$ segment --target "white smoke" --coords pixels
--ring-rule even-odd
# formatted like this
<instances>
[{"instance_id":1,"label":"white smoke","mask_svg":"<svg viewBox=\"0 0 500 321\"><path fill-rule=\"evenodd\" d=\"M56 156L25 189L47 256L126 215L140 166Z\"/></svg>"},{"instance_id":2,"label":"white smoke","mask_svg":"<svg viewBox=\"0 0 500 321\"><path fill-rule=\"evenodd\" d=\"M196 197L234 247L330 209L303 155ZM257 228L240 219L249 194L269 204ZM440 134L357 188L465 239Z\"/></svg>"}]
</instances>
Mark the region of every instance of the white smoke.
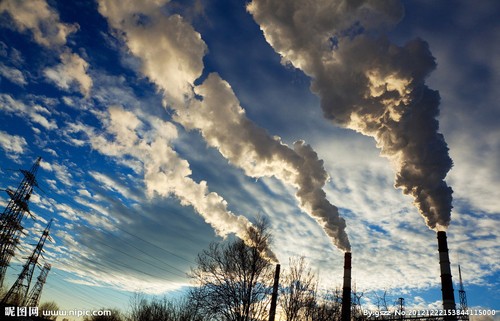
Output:
<instances>
[{"instance_id":1,"label":"white smoke","mask_svg":"<svg viewBox=\"0 0 500 321\"><path fill-rule=\"evenodd\" d=\"M156 118L150 119L144 122L131 112L113 105L109 110L109 118L104 119L108 136L91 134L90 138L93 148L105 155L116 157L132 157L138 160L143 164L144 178L147 193L150 198L156 195L167 197L173 195L178 198L183 206L191 206L203 217L205 221L212 226L218 235L224 237L232 232L250 245L248 236L249 230L252 225L245 216L236 215L227 209L227 203L221 196L214 192L209 192L206 181L196 182L190 177L192 173L188 162L180 157L171 147L171 141L177 138L177 130L172 123L162 121ZM270 260L277 261L275 255L270 251L265 254Z\"/></svg>"},{"instance_id":2,"label":"white smoke","mask_svg":"<svg viewBox=\"0 0 500 321\"><path fill-rule=\"evenodd\" d=\"M103 0L99 4L99 10L108 20L113 27L123 32L128 47L135 56L141 59L143 74L156 83L165 96L166 103L176 111L176 120L187 128L200 130L209 145L217 148L231 163L244 169L247 175L254 177L274 176L296 187L301 207L321 224L334 243L343 250L349 250L350 246L345 230L345 221L339 216L337 208L329 203L322 188L328 178L320 160L310 146L300 142L295 143L294 149L290 149L279 140L270 137L268 133L251 122L245 115L228 83L215 74L210 75L203 84L194 88L194 82L201 74L203 67L202 60L207 47L198 33L178 15L166 15L159 9L169 1L148 2L143 6L133 1L125 5Z\"/></svg>"},{"instance_id":3,"label":"white smoke","mask_svg":"<svg viewBox=\"0 0 500 321\"><path fill-rule=\"evenodd\" d=\"M323 189L328 177L321 160L313 149L302 141L295 142L293 150L283 143L278 137L270 137L265 130L257 126L246 117L245 112L241 107L238 100L229 84L213 73L199 86L195 88L196 95L202 98L191 100L186 108L178 108L175 119L189 129L198 129L209 145L218 149L225 158L235 165L243 169L248 176L255 177L274 176L298 189L297 194L302 209L313 217L323 228L334 244L341 249L346 251L350 249L350 245L345 229L345 220L339 216L338 209L329 202Z\"/></svg>"},{"instance_id":4,"label":"white smoke","mask_svg":"<svg viewBox=\"0 0 500 321\"><path fill-rule=\"evenodd\" d=\"M451 212L452 189L443 181L452 164L444 138L438 131L439 94L425 86L425 78L435 67L435 62L429 50L427 43L419 39L412 40L403 46L393 44L383 35L383 31L401 19L403 10L399 1L339 1L323 0L313 1L299 0L292 3L275 0L253 0L247 8L261 28L267 41L282 58L283 63L295 66L312 78L311 90L320 96L324 116L339 126L347 127L375 138L382 155L390 159L396 171L395 186L402 189L404 193L413 196L414 202L430 228L435 229L443 228L449 225Z\"/></svg>"}]
</instances>

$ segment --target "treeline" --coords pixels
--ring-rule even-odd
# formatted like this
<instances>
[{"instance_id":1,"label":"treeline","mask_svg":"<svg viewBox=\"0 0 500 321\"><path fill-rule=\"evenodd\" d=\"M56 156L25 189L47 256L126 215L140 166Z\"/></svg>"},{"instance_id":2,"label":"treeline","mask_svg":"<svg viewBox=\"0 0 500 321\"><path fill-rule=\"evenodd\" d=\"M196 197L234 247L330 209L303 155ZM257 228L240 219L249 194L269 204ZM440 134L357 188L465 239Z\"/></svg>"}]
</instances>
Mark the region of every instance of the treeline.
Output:
<instances>
[{"instance_id":1,"label":"treeline","mask_svg":"<svg viewBox=\"0 0 500 321\"><path fill-rule=\"evenodd\" d=\"M128 314L123 314L114 309L111 316L97 316L88 318L84 321L247 321L268 320L272 288L274 279L275 265L265 258L264 254L268 252L271 241L268 224L265 220L260 220L249 230L246 243L239 239L212 244L197 257L196 266L191 269L190 276L194 282L193 288L182 298L175 300L164 298L147 299L142 295L136 294L131 301ZM322 292L318 288L318 279L303 258L294 258L289 260L289 268L281 273L276 321L339 321L341 314L341 288ZM352 306L352 320L365 320L360 303L362 294L353 293ZM388 309L385 296L377 298L380 309Z\"/></svg>"}]
</instances>

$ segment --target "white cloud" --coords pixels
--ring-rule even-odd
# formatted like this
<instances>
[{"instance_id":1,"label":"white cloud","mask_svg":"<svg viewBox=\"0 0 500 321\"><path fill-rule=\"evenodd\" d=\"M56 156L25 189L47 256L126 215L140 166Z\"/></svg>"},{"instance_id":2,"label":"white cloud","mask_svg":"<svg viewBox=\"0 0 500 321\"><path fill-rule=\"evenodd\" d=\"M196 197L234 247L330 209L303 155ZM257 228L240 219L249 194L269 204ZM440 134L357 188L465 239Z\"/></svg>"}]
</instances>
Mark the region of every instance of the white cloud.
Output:
<instances>
[{"instance_id":1,"label":"white cloud","mask_svg":"<svg viewBox=\"0 0 500 321\"><path fill-rule=\"evenodd\" d=\"M58 157L58 155L56 151L50 148L46 148L45 147L44 152L46 152L55 157Z\"/></svg>"},{"instance_id":2,"label":"white cloud","mask_svg":"<svg viewBox=\"0 0 500 321\"><path fill-rule=\"evenodd\" d=\"M19 159L20 155L24 153L27 146L27 143L24 137L13 135L11 135L6 132L0 130L0 147L5 151L7 156L12 159L15 160Z\"/></svg>"},{"instance_id":3,"label":"white cloud","mask_svg":"<svg viewBox=\"0 0 500 321\"><path fill-rule=\"evenodd\" d=\"M51 68L47 68L44 70L44 74L48 79L54 83L60 88L64 90L71 90L74 85L78 85L80 92L85 96L89 95L92 84L92 80L87 72L89 64L77 54L66 51L60 55L61 64Z\"/></svg>"},{"instance_id":4,"label":"white cloud","mask_svg":"<svg viewBox=\"0 0 500 321\"><path fill-rule=\"evenodd\" d=\"M78 203L87 207L94 210L98 215L105 216L109 216L109 212L107 206L108 205L103 205L102 203L98 203L98 199L94 197L91 201L87 200L80 197L75 197L74 200Z\"/></svg>"},{"instance_id":5,"label":"white cloud","mask_svg":"<svg viewBox=\"0 0 500 321\"><path fill-rule=\"evenodd\" d=\"M85 197L90 198L92 197L91 193L88 190L84 189L79 189L78 192L78 194Z\"/></svg>"},{"instance_id":6,"label":"white cloud","mask_svg":"<svg viewBox=\"0 0 500 321\"><path fill-rule=\"evenodd\" d=\"M24 102L16 100L11 96L7 94L0 94L0 110L11 114L17 116L26 116L30 121L39 125L49 130L57 129L58 127L56 121L53 119L49 119L45 116L44 116L39 112L50 115L51 114L47 109L37 105L31 106L26 105ZM36 127L32 129L36 132Z\"/></svg>"},{"instance_id":7,"label":"white cloud","mask_svg":"<svg viewBox=\"0 0 500 321\"><path fill-rule=\"evenodd\" d=\"M48 171L53 172L54 172L58 181L62 183L67 186L75 186L74 182L73 177L68 168L64 165L59 164L55 162L51 163L45 162L47 161L42 160L40 163L40 167Z\"/></svg>"},{"instance_id":8,"label":"white cloud","mask_svg":"<svg viewBox=\"0 0 500 321\"><path fill-rule=\"evenodd\" d=\"M1 76L16 84L20 86L23 86L27 84L27 82L22 71L12 67L9 67L1 63L0 64L0 76Z\"/></svg>"},{"instance_id":9,"label":"white cloud","mask_svg":"<svg viewBox=\"0 0 500 321\"><path fill-rule=\"evenodd\" d=\"M31 112L30 115L31 121L40 125L46 129L50 130L53 129L57 129L58 127L55 120L49 120L45 117L35 112Z\"/></svg>"},{"instance_id":10,"label":"white cloud","mask_svg":"<svg viewBox=\"0 0 500 321\"><path fill-rule=\"evenodd\" d=\"M110 177L107 175L93 171L89 172L89 174L96 180L106 188L109 190L115 191L117 192L127 199L137 201L138 199L126 186L119 181Z\"/></svg>"},{"instance_id":11,"label":"white cloud","mask_svg":"<svg viewBox=\"0 0 500 321\"><path fill-rule=\"evenodd\" d=\"M19 0L5 0L0 3L0 13L6 12L11 16L15 23L17 28L22 32L28 30L32 32L35 40L38 44L48 47L65 45L68 35L76 31L78 26L63 23L60 21L58 13L53 9L49 7L46 1L42 0L21 1Z\"/></svg>"}]
</instances>

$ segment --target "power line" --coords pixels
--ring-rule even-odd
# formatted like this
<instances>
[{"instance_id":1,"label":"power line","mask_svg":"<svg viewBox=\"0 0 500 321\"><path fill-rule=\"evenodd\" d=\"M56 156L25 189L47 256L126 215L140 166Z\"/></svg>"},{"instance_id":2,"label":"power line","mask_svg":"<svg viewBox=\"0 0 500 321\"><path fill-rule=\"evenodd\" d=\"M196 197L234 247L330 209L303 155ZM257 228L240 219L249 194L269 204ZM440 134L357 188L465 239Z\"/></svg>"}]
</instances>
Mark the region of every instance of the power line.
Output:
<instances>
[{"instance_id":1,"label":"power line","mask_svg":"<svg viewBox=\"0 0 500 321\"><path fill-rule=\"evenodd\" d=\"M185 272L163 261L156 256L154 256L146 252L124 238L105 230L97 229L95 230L115 238L128 244L139 251L143 254L161 263L166 265L175 270L183 273ZM172 283L170 279L149 273L119 261L114 261L110 260L109 263L116 266L120 266L119 270L127 274L132 270L136 271L145 275L148 275L156 279L160 278ZM189 263L193 263L193 262L177 254L157 245L122 228L116 226L117 229L168 254L178 258ZM100 242L113 250L121 253L159 269L186 279L186 277L170 270L147 261L124 251L111 246L108 244L98 240ZM70 203L76 205L77 208L71 208L81 214L85 214L79 208L88 210L88 207L76 202L65 195L59 193L49 186L50 190L54 192L53 194L68 201ZM91 259L89 263L93 263L93 269L97 269L109 274L109 272L105 270L110 267ZM56 209L58 206L55 199L53 199L41 188L38 190L47 197L46 199L48 203ZM94 209L91 209L95 212L102 215L102 213ZM95 265L100 265L104 267L104 269L99 268ZM170 290L173 292L182 292L179 290ZM49 281L48 287L51 288L52 286ZM55 272L51 275L60 275ZM84 244L87 247L92 250L88 245ZM91 303L90 301L86 300L86 302ZM93 290L97 291L92 287Z\"/></svg>"},{"instance_id":2,"label":"power line","mask_svg":"<svg viewBox=\"0 0 500 321\"><path fill-rule=\"evenodd\" d=\"M119 252L123 254L133 258L147 264L167 272L181 277L185 277L185 276L178 273L173 272L162 267L151 263L144 260L135 256L131 255L131 254L119 249L113 247L108 244L97 239L93 239L95 240L107 247L111 248L111 249ZM184 273L184 272L174 267L173 268L182 273ZM144 252L140 251L143 253L146 253Z\"/></svg>"},{"instance_id":3,"label":"power line","mask_svg":"<svg viewBox=\"0 0 500 321\"><path fill-rule=\"evenodd\" d=\"M106 297L111 296L119 302L120 302L125 298L129 299L129 296L121 292L111 288L108 290L113 292L111 293L107 293L104 295L95 288L98 285L82 284L75 282L68 281L63 279L63 280L66 284L70 283L71 284L75 287L77 288L81 286L85 286L86 288L91 290L98 295ZM91 295L87 293L80 289L80 293L86 293L84 294L89 296ZM63 278L62 274L58 272L57 275L58 277ZM115 294L119 294L124 297L121 298L115 295ZM91 298L95 300L95 296ZM69 272L64 271L64 272L69 273ZM60 270L61 272L64 270ZM68 287L70 287L69 284Z\"/></svg>"},{"instance_id":4,"label":"power line","mask_svg":"<svg viewBox=\"0 0 500 321\"><path fill-rule=\"evenodd\" d=\"M117 266L114 268L126 274L128 274L130 269L134 270L139 273L149 276L150 276L156 279L163 279L169 282L173 282L170 279L149 273L135 268L121 262L115 261L111 261L107 262ZM109 266L107 266L102 263L92 259L86 257L85 261L88 262L92 263L92 264L101 266L105 269L109 268ZM110 274L109 271L101 269L95 266L92 266L93 269L97 269L102 271L107 274ZM178 289L170 290L170 291L175 292L182 293L182 291ZM60 261L60 260L56 260L63 264L68 264ZM125 270L122 268L125 268L129 270Z\"/></svg>"},{"instance_id":5,"label":"power line","mask_svg":"<svg viewBox=\"0 0 500 321\"><path fill-rule=\"evenodd\" d=\"M163 251L179 258L189 263L196 264L196 263L183 257L178 255L159 246L144 239L125 230L117 226L116 227L116 228L134 237L159 249Z\"/></svg>"},{"instance_id":6,"label":"power line","mask_svg":"<svg viewBox=\"0 0 500 321\"><path fill-rule=\"evenodd\" d=\"M136 268L128 264L122 262L115 259L112 260L108 258L108 263L118 266L118 268L114 268L119 270L125 274L129 274L131 269L137 272L145 275L150 276L156 279L162 279L169 282L175 282L172 280L164 276L155 275ZM107 274L111 274L109 271L109 266L106 265L96 260L86 257L84 261L82 260L80 264L93 263L94 265L87 268L97 269ZM64 265L69 264L56 258L51 258L51 260L55 260ZM155 266L155 267L166 271L172 273L174 273L161 267ZM187 280L186 275L182 275L177 274L177 275ZM86 244L81 244L91 250L94 250ZM96 265L102 266L104 269L99 268L95 266ZM116 248L111 247L112 249L117 250ZM171 291L177 291L176 289Z\"/></svg>"},{"instance_id":7,"label":"power line","mask_svg":"<svg viewBox=\"0 0 500 321\"><path fill-rule=\"evenodd\" d=\"M150 262L148 262L138 257L125 252L97 239L99 238L94 238L93 240L98 242L110 248L115 251L119 252L140 261L172 274L175 275L185 278L186 276L169 270L154 264ZM134 246L130 243L126 241L125 242L131 245L142 253L157 260L162 263L180 272L181 273L185 273L185 272L165 262ZM125 241L120 238L112 233L106 232L106 234L110 235L117 238L118 239L123 241ZM80 243L92 250L95 250L86 244Z\"/></svg>"},{"instance_id":8,"label":"power line","mask_svg":"<svg viewBox=\"0 0 500 321\"><path fill-rule=\"evenodd\" d=\"M114 225L114 229L115 228L121 231L154 247L168 254L176 257L188 263L192 264L196 264L196 263L162 247L159 246L137 235L118 226L119 225ZM83 210L84 205L79 203L63 194L60 194L50 186L46 186L50 190L60 197L71 203L77 207ZM112 236L116 238L120 237L107 231L107 234ZM85 214L81 210L72 208L81 214ZM92 208L92 210L104 216L104 214ZM46 192L42 190L43 193L48 196ZM163 262L161 262L168 265L170 264ZM85 209L86 211L88 207L86 207ZM158 258L154 258L158 260ZM123 240L125 239L120 239Z\"/></svg>"}]
</instances>

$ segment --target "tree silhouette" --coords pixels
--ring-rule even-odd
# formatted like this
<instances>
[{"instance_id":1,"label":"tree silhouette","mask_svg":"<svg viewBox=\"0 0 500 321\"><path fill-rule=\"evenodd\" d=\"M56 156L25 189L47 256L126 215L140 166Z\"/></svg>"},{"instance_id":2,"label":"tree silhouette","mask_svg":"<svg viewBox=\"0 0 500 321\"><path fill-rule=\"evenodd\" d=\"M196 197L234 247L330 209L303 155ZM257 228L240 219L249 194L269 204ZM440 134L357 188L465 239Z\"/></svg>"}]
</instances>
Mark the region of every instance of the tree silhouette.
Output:
<instances>
[{"instance_id":1,"label":"tree silhouette","mask_svg":"<svg viewBox=\"0 0 500 321\"><path fill-rule=\"evenodd\" d=\"M248 230L248 237L252 246L248 246L242 240L238 239L221 243L212 243L208 248L198 255L197 266L191 270L191 277L195 279L199 286L191 292L191 300L208 319L231 321L241 321L262 320L266 318L268 313L267 308L269 304L273 278L273 264L261 254L268 252L271 238L268 228L268 222L260 218L255 225Z\"/></svg>"},{"instance_id":2,"label":"tree silhouette","mask_svg":"<svg viewBox=\"0 0 500 321\"><path fill-rule=\"evenodd\" d=\"M314 308L316 304L316 290L315 285L316 281L316 277L309 267L307 265L303 256L299 258L289 258L289 270L284 273L282 280L282 286L280 289L280 297L279 301L282 311L287 321L293 321L306 320L307 316L313 314L310 310Z\"/></svg>"}]
</instances>

